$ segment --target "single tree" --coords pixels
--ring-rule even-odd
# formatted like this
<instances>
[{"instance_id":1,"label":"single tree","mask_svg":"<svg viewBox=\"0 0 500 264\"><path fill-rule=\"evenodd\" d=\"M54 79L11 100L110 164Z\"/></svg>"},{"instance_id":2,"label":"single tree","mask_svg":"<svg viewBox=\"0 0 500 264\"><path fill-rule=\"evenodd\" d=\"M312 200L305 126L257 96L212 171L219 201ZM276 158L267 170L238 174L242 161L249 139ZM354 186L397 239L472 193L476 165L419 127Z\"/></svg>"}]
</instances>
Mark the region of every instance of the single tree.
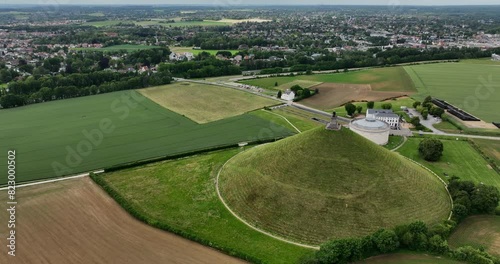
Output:
<instances>
[{"instance_id":1,"label":"single tree","mask_svg":"<svg viewBox=\"0 0 500 264\"><path fill-rule=\"evenodd\" d=\"M277 87L278 86L278 82L275 82L275 85L273 86Z\"/></svg>"},{"instance_id":2,"label":"single tree","mask_svg":"<svg viewBox=\"0 0 500 264\"><path fill-rule=\"evenodd\" d=\"M429 161L435 161L439 160L443 153L444 147L443 149L443 144L440 140L428 138L423 140L419 143L419 145L418 150L421 157L426 160Z\"/></svg>"},{"instance_id":3,"label":"single tree","mask_svg":"<svg viewBox=\"0 0 500 264\"><path fill-rule=\"evenodd\" d=\"M278 90L277 97L277 98L281 98L282 94L281 89L279 92Z\"/></svg>"},{"instance_id":4,"label":"single tree","mask_svg":"<svg viewBox=\"0 0 500 264\"><path fill-rule=\"evenodd\" d=\"M367 101L367 108L369 109L373 109L374 107L374 102L373 101L369 101L368 103Z\"/></svg>"},{"instance_id":5,"label":"single tree","mask_svg":"<svg viewBox=\"0 0 500 264\"><path fill-rule=\"evenodd\" d=\"M416 108L421 105L421 102L417 101L416 100L413 104L413 108Z\"/></svg>"},{"instance_id":6,"label":"single tree","mask_svg":"<svg viewBox=\"0 0 500 264\"><path fill-rule=\"evenodd\" d=\"M429 114L427 109L424 109L422 112L422 116L425 121L426 119L427 121L428 117Z\"/></svg>"},{"instance_id":7,"label":"single tree","mask_svg":"<svg viewBox=\"0 0 500 264\"><path fill-rule=\"evenodd\" d=\"M345 109L348 115L351 116L355 113L356 109L356 106L355 105L351 103L347 103L345 106Z\"/></svg>"},{"instance_id":8,"label":"single tree","mask_svg":"<svg viewBox=\"0 0 500 264\"><path fill-rule=\"evenodd\" d=\"M363 107L361 106L357 106L356 109L356 110L359 115L362 111Z\"/></svg>"},{"instance_id":9,"label":"single tree","mask_svg":"<svg viewBox=\"0 0 500 264\"><path fill-rule=\"evenodd\" d=\"M382 104L382 109L387 109L388 110L392 109L392 104L390 103L386 103Z\"/></svg>"}]
</instances>

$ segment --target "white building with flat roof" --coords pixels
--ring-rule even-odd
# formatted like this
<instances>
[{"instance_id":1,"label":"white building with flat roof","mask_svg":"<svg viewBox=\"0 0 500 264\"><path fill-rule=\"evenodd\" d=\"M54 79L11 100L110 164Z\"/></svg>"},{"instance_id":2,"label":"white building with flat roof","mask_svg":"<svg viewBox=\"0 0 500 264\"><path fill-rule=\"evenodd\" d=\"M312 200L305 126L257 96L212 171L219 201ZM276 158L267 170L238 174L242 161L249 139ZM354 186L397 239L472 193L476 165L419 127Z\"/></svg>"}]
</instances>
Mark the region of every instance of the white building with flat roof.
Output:
<instances>
[{"instance_id":1,"label":"white building with flat roof","mask_svg":"<svg viewBox=\"0 0 500 264\"><path fill-rule=\"evenodd\" d=\"M366 113L366 118L369 119L374 119L382 121L388 123L391 129L398 129L399 127L399 123L400 119L399 115L395 114L392 110L382 109L368 109Z\"/></svg>"},{"instance_id":2,"label":"white building with flat roof","mask_svg":"<svg viewBox=\"0 0 500 264\"><path fill-rule=\"evenodd\" d=\"M281 99L289 101L293 101L295 97L295 93L289 89L286 90L286 91L282 93L281 98Z\"/></svg>"},{"instance_id":3,"label":"white building with flat roof","mask_svg":"<svg viewBox=\"0 0 500 264\"><path fill-rule=\"evenodd\" d=\"M492 54L492 60L496 61L500 61L500 55L496 54Z\"/></svg>"}]
</instances>

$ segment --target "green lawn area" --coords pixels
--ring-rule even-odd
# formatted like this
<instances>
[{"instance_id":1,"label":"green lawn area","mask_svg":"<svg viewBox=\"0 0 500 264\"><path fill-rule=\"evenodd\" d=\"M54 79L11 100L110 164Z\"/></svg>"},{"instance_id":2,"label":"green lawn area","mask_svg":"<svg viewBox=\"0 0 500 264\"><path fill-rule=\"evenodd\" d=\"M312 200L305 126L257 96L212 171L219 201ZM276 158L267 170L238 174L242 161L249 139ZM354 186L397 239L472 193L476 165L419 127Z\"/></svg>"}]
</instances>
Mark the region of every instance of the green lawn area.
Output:
<instances>
[{"instance_id":1,"label":"green lawn area","mask_svg":"<svg viewBox=\"0 0 500 264\"><path fill-rule=\"evenodd\" d=\"M451 247L456 247L466 246L483 247L487 250L486 251L500 258L500 216L488 215L480 215L478 216L472 216L464 220L456 229L448 240Z\"/></svg>"},{"instance_id":2,"label":"green lawn area","mask_svg":"<svg viewBox=\"0 0 500 264\"><path fill-rule=\"evenodd\" d=\"M391 136L393 135L389 136L389 142L385 145L383 146L387 149L391 150L399 146L404 142L404 138L401 136Z\"/></svg>"},{"instance_id":3,"label":"green lawn area","mask_svg":"<svg viewBox=\"0 0 500 264\"><path fill-rule=\"evenodd\" d=\"M357 262L355 264L458 264L463 263L457 261L440 257L425 254L411 253L396 253L394 254L384 255L373 257L363 261Z\"/></svg>"},{"instance_id":4,"label":"green lawn area","mask_svg":"<svg viewBox=\"0 0 500 264\"><path fill-rule=\"evenodd\" d=\"M235 213L253 225L266 231L291 240L312 245L319 245L329 240L365 236L381 228L392 228L400 224L420 220L432 225L447 219L451 209L451 204L444 185L433 175L419 166L388 150L376 145L346 128L339 131L332 131L319 127L285 139L253 148L236 156L227 163L220 174L219 189L223 198ZM377 159L376 165L368 161Z\"/></svg>"},{"instance_id":5,"label":"green lawn area","mask_svg":"<svg viewBox=\"0 0 500 264\"><path fill-rule=\"evenodd\" d=\"M191 47L169 47L170 50L174 52L179 53L189 52L195 54L193 55L197 55L203 52L207 52L211 54L212 55L216 55L219 50L196 50ZM238 50L226 50L231 52L233 56L239 52Z\"/></svg>"},{"instance_id":6,"label":"green lawn area","mask_svg":"<svg viewBox=\"0 0 500 264\"><path fill-rule=\"evenodd\" d=\"M429 95L446 101L488 122L500 121L500 111L494 111L500 101L500 93L494 92L500 79L500 68L498 65L470 63L438 63L434 64L408 66L404 67L413 80L419 93L414 97L420 100Z\"/></svg>"},{"instance_id":7,"label":"green lawn area","mask_svg":"<svg viewBox=\"0 0 500 264\"><path fill-rule=\"evenodd\" d=\"M385 68L379 68L348 72L348 73L321 74L277 77L263 78L240 81L246 84L253 85L269 89L274 89L276 81L280 85L298 80L302 80L325 83L338 83L361 84L370 84L374 91L398 91L417 92L412 81L406 72L403 67L389 67Z\"/></svg>"},{"instance_id":8,"label":"green lawn area","mask_svg":"<svg viewBox=\"0 0 500 264\"><path fill-rule=\"evenodd\" d=\"M207 123L243 114L247 112L262 108L266 106L271 106L281 103L274 100L231 88L213 85L185 82L175 82L177 83L167 85L137 90L143 95L162 106L175 112L185 116L198 123Z\"/></svg>"},{"instance_id":9,"label":"green lawn area","mask_svg":"<svg viewBox=\"0 0 500 264\"><path fill-rule=\"evenodd\" d=\"M146 49L150 49L159 48L159 46L136 45L123 44L125 45L118 45L110 46L102 48L74 48L74 50L93 50L107 52L112 52L117 51L124 50L128 52L136 51Z\"/></svg>"},{"instance_id":10,"label":"green lawn area","mask_svg":"<svg viewBox=\"0 0 500 264\"><path fill-rule=\"evenodd\" d=\"M235 218L223 205L217 197L214 182L217 172L224 162L241 150L235 149L215 152L172 161L167 161L127 170L104 174L103 179L116 191L129 202L132 207L152 223L164 225L188 235L207 241L214 247L225 248L226 253L238 252L247 255L264 263L298 263L300 258L312 250L303 248L277 240L253 230Z\"/></svg>"},{"instance_id":11,"label":"green lawn area","mask_svg":"<svg viewBox=\"0 0 500 264\"><path fill-rule=\"evenodd\" d=\"M164 108L135 91L117 92L36 104L17 108L0 110L0 123L10 125L0 127L0 149L13 149L17 151L17 176L17 182L43 179L82 172L145 159L194 151L218 146L291 135L293 132L278 125L271 126L269 121L250 114L245 114L202 125L198 124L179 114ZM6 151L1 151L0 160L6 160ZM6 171L6 163L0 163L0 170ZM6 184L6 177L0 179L0 184ZM262 133L263 128L274 128ZM83 154L78 156L75 152Z\"/></svg>"},{"instance_id":12,"label":"green lawn area","mask_svg":"<svg viewBox=\"0 0 500 264\"><path fill-rule=\"evenodd\" d=\"M471 139L472 141L476 143L484 154L486 156L492 160L499 168L500 166L500 140L496 140L478 139Z\"/></svg>"},{"instance_id":13,"label":"green lawn area","mask_svg":"<svg viewBox=\"0 0 500 264\"><path fill-rule=\"evenodd\" d=\"M457 176L464 180L470 180L476 183L482 183L498 187L500 190L500 176L492 169L488 167L488 164L480 154L465 140L443 139L442 140L444 147L443 157L437 162L429 162L422 159L418 153L418 145L421 139L422 138L409 138L405 144L400 149L396 150L403 155L416 161L421 163L433 171L444 180L447 181L450 177ZM447 173L449 177L445 177L444 173Z\"/></svg>"},{"instance_id":14,"label":"green lawn area","mask_svg":"<svg viewBox=\"0 0 500 264\"><path fill-rule=\"evenodd\" d=\"M289 112L286 112L280 109L270 111L264 110L260 110L249 113L271 121L276 124L280 125L287 128L292 131L296 131L294 127L287 122L282 118L285 117L289 121L302 132L312 129L316 127L321 126L321 124L312 120L294 114Z\"/></svg>"}]
</instances>

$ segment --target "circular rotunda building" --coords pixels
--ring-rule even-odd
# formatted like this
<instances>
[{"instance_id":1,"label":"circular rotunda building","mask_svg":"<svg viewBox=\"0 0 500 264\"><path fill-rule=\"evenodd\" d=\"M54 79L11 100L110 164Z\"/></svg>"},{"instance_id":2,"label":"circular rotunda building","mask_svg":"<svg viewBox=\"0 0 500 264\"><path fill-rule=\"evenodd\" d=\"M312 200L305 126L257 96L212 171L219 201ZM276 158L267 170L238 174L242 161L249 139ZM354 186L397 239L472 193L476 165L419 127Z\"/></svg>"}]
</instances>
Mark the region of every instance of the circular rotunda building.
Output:
<instances>
[{"instance_id":1,"label":"circular rotunda building","mask_svg":"<svg viewBox=\"0 0 500 264\"><path fill-rule=\"evenodd\" d=\"M388 143L390 128L389 124L381 120L364 118L362 119L357 119L350 122L349 128L356 133L366 138L379 145L384 145Z\"/></svg>"}]
</instances>

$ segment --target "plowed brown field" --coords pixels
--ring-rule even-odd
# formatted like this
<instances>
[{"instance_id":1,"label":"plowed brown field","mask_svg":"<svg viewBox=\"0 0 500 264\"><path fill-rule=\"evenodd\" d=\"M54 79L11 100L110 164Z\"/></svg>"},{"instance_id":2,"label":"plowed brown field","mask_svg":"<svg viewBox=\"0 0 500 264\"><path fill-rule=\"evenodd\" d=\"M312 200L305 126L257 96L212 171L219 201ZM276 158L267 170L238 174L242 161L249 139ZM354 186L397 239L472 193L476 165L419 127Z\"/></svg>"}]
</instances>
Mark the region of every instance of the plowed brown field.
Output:
<instances>
[{"instance_id":1,"label":"plowed brown field","mask_svg":"<svg viewBox=\"0 0 500 264\"><path fill-rule=\"evenodd\" d=\"M326 110L327 109L331 109L342 105L352 101L381 101L385 99L393 98L408 95L408 92L373 91L371 85L367 84L353 84L331 83L325 83L309 88L312 89L319 88L319 94L301 101L304 104L308 106Z\"/></svg>"},{"instance_id":2,"label":"plowed brown field","mask_svg":"<svg viewBox=\"0 0 500 264\"><path fill-rule=\"evenodd\" d=\"M7 197L6 191L0 191L0 203L3 211L0 215L0 240L2 244L0 254L0 263L73 263L205 263L244 263L239 260L228 256L209 248L164 231L158 230L140 222L129 215L112 199L94 183L88 178L77 179L22 188L17 190L17 221L16 225L17 239L16 257L7 256L7 216L5 212Z\"/></svg>"}]
</instances>

